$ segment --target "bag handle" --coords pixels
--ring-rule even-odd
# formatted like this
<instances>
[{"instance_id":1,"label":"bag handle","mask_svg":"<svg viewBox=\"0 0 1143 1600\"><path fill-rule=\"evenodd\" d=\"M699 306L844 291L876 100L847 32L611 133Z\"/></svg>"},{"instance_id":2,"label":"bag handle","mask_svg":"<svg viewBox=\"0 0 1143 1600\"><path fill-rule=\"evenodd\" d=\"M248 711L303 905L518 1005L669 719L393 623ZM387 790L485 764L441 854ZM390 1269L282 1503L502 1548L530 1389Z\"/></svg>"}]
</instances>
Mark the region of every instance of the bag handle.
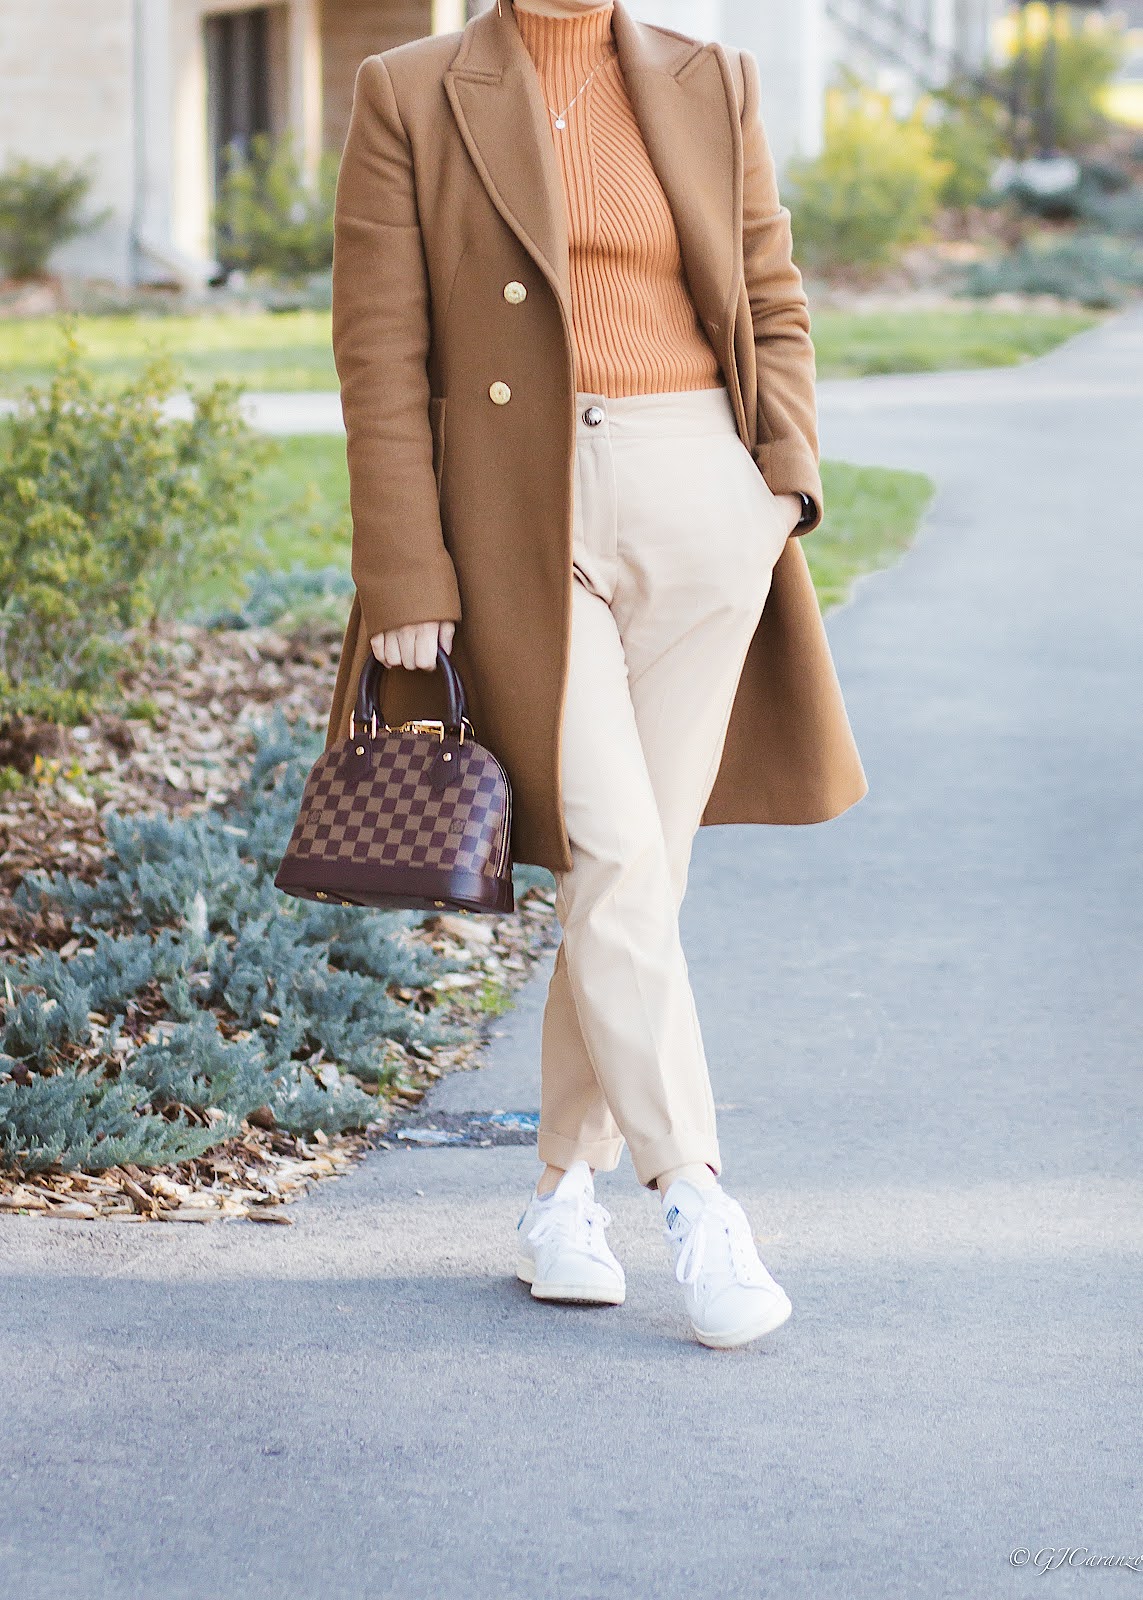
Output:
<instances>
[{"instance_id":1,"label":"bag handle","mask_svg":"<svg viewBox=\"0 0 1143 1600\"><path fill-rule=\"evenodd\" d=\"M378 731L391 731L383 716L381 709L385 664L378 661L371 650L361 670L355 707L351 719L351 737L355 725L369 732L375 738ZM463 726L468 722L466 696L460 676L453 662L438 641L436 666L444 673L447 704L447 719L443 728L443 735L464 739Z\"/></svg>"}]
</instances>

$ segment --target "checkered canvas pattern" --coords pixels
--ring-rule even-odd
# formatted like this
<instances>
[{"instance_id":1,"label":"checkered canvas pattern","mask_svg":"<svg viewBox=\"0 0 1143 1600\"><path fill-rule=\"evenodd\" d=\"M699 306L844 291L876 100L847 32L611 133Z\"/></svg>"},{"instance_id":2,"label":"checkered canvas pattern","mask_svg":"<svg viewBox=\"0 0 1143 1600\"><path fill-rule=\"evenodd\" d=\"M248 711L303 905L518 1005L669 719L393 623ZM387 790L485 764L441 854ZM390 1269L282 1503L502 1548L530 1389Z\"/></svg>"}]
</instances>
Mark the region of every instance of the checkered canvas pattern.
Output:
<instances>
[{"instance_id":1,"label":"checkered canvas pattern","mask_svg":"<svg viewBox=\"0 0 1143 1600\"><path fill-rule=\"evenodd\" d=\"M357 761L349 744L320 756L306 783L300 813L285 856L290 859L404 868L457 869L487 874L497 870L509 823L508 786L502 769L488 750L469 740L455 748L457 772L441 793L431 787L427 773L441 746L434 734L393 733L380 739L374 760Z\"/></svg>"}]
</instances>

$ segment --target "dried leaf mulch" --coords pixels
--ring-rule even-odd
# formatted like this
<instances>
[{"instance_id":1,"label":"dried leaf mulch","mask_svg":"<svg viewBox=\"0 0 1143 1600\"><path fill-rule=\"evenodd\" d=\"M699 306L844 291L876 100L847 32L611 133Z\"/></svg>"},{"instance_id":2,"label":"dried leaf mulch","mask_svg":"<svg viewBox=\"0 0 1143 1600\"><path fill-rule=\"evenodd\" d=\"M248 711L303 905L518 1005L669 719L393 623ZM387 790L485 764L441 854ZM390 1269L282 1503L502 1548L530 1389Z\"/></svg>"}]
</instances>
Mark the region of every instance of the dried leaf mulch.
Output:
<instances>
[{"instance_id":1,"label":"dried leaf mulch","mask_svg":"<svg viewBox=\"0 0 1143 1600\"><path fill-rule=\"evenodd\" d=\"M0 957L80 947L64 917L52 910L30 914L12 903L12 893L32 868L96 877L106 848L101 818L109 808L123 814L161 811L182 815L224 802L246 775L254 726L279 705L287 716L324 729L341 642L340 633L315 627L284 635L271 629L213 630L178 623L142 652L126 689L130 716L98 715L86 726L68 729L22 717L0 724L0 768L20 774L19 786L0 788ZM384 1135L393 1121L415 1109L444 1073L474 1067L496 1021L544 951L558 939L553 887L542 883L517 896L517 914L501 916L443 913L408 931L446 959L448 968L425 997L445 1022L464 1022L468 1036L462 1044L433 1047L385 1042L395 1081L378 1094L378 1117L362 1132L301 1137L247 1119L241 1133L205 1155L154 1172L126 1166L94 1174L51 1172L23 1177L0 1172L0 1212L82 1220L206 1222L237 1218L288 1225L287 1204L322 1180L346 1173L373 1148L393 1148Z\"/></svg>"},{"instance_id":2,"label":"dried leaf mulch","mask_svg":"<svg viewBox=\"0 0 1143 1600\"><path fill-rule=\"evenodd\" d=\"M215 631L179 623L140 641L136 666L121 677L121 689L129 715L98 714L89 724L68 728L25 716L0 722L0 816L0 953L21 953L36 946L61 949L70 933L59 915L31 920L11 903L12 892L28 870L65 871L90 880L97 875L105 848L100 816L110 808L124 814L160 811L182 815L223 803L246 775L253 726L279 706L285 715L320 729L325 725L341 639L324 630L305 630L288 637L267 629Z\"/></svg>"}]
</instances>

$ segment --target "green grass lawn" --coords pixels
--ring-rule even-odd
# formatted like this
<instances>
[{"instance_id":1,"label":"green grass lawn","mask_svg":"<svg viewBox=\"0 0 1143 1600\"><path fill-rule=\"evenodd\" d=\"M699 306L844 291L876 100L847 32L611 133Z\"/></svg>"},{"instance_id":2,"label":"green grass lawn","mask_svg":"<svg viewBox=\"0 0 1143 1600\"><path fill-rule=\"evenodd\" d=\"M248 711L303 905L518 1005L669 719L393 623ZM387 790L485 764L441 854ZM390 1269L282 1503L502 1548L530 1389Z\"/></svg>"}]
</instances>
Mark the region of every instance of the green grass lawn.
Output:
<instances>
[{"instance_id":1,"label":"green grass lawn","mask_svg":"<svg viewBox=\"0 0 1143 1600\"><path fill-rule=\"evenodd\" d=\"M259 312L246 314L187 316L96 316L75 318L76 335L96 374L113 381L132 377L152 355L169 354L188 382L201 383L227 377L249 390L293 391L337 389L337 381L331 349L329 312L298 311L278 314ZM27 382L42 382L61 348L58 318L47 317L0 321L0 394L14 397Z\"/></svg>"},{"instance_id":2,"label":"green grass lawn","mask_svg":"<svg viewBox=\"0 0 1143 1600\"><path fill-rule=\"evenodd\" d=\"M234 569L238 574L252 569L287 571L297 562L309 568L341 563L348 569L350 538L348 483L343 440L335 436L308 436L273 442L269 462L257 476L255 504L244 521L244 553ZM822 468L828 509L822 526L806 539L805 549L824 609L843 600L854 577L889 564L910 542L932 493L932 482L921 474L827 462ZM219 578L195 598L195 604L224 605L241 598L242 586L233 575Z\"/></svg>"},{"instance_id":3,"label":"green grass lawn","mask_svg":"<svg viewBox=\"0 0 1143 1600\"><path fill-rule=\"evenodd\" d=\"M935 489L932 481L923 474L875 467L862 467L840 462L824 462L822 468L826 510L821 527L805 537L805 551L822 608L826 610L846 599L854 578L889 565L910 544Z\"/></svg>"},{"instance_id":4,"label":"green grass lawn","mask_svg":"<svg viewBox=\"0 0 1143 1600\"><path fill-rule=\"evenodd\" d=\"M813 314L812 323L819 376L832 378L884 374L1010 366L1043 354L1101 320L1098 314L1074 311L1028 311L1006 312L968 305L962 310L850 312L822 308Z\"/></svg>"},{"instance_id":5,"label":"green grass lawn","mask_svg":"<svg viewBox=\"0 0 1143 1600\"><path fill-rule=\"evenodd\" d=\"M77 318L77 333L98 374L117 381L136 373L150 353L172 355L189 382L203 382L224 376L251 390L332 390L338 386L331 352L329 312L301 312L162 317L110 316ZM963 310L854 312L821 309L812 317L820 377L1010 365L1041 354L1099 320L1095 314L1076 312L1001 312L967 305ZM0 395L13 396L29 381L42 381L61 345L56 318L0 321Z\"/></svg>"},{"instance_id":6,"label":"green grass lawn","mask_svg":"<svg viewBox=\"0 0 1143 1600\"><path fill-rule=\"evenodd\" d=\"M333 435L307 435L267 441L269 460L255 478L253 503L242 524L250 567L287 570L296 563L309 567L317 567L347 559L351 535L348 499L348 476L344 439Z\"/></svg>"}]
</instances>

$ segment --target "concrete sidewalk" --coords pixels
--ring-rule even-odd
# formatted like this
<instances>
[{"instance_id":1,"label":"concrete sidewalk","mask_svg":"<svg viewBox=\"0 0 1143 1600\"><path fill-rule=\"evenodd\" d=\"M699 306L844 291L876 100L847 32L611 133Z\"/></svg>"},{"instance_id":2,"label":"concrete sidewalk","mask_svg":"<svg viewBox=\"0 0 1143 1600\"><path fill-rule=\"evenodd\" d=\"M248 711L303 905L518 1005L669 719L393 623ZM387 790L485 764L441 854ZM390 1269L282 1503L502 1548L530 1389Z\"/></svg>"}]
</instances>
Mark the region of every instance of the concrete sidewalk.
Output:
<instances>
[{"instance_id":1,"label":"concrete sidewalk","mask_svg":"<svg viewBox=\"0 0 1143 1600\"><path fill-rule=\"evenodd\" d=\"M742 1200L796 1310L784 1330L742 1352L710 1352L692 1342L658 1230L658 1208L624 1163L597 1182L629 1280L623 1308L543 1308L513 1279L513 1228L539 1167L530 1148L394 1150L297 1206L294 1229L149 1227L2 1219L0 1596L192 1600L335 1597L566 1597L987 1600L1038 1593L1035 1567L1013 1567L1010 1553L1075 1546L1105 1558L1143 1558L1138 1445L1143 1197L1139 1155L1143 908L1143 540L1143 317L1136 311L1026 369L822 386L826 455L928 470L941 489L917 546L830 619L831 638L872 787L868 800L831 826L801 830L704 828L697 841L683 928L714 1076L728 1189ZM544 967L529 985L482 1070L443 1083L436 1104L457 1109L536 1108ZM1142 1576L1071 1568L1043 1580L1054 1595L1117 1592Z\"/></svg>"}]
</instances>

